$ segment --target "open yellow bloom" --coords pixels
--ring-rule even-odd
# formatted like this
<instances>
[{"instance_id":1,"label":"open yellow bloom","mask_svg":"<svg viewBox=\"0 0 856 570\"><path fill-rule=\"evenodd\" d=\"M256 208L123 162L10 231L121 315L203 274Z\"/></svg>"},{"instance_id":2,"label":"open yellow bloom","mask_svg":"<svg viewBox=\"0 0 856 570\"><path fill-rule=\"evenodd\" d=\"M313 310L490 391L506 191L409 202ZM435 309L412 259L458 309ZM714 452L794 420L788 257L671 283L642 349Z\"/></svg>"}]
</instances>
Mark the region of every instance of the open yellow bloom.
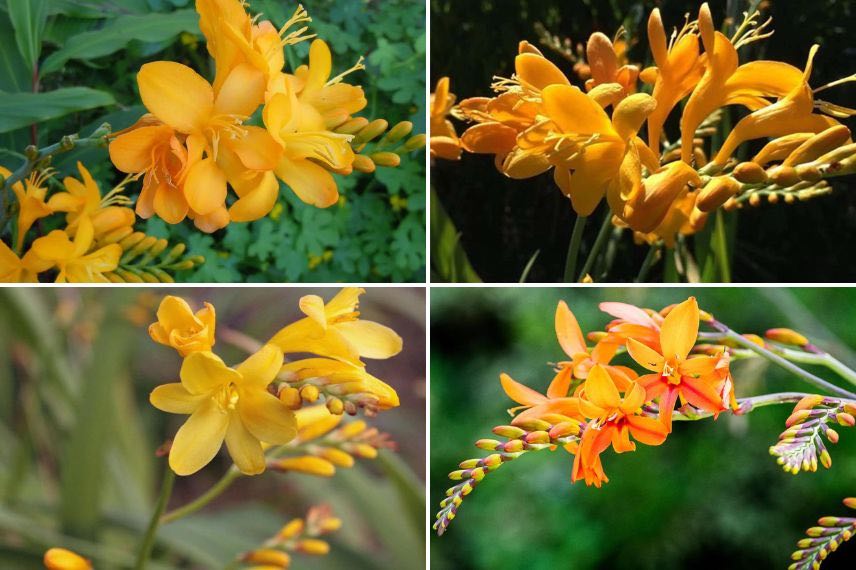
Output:
<instances>
[{"instance_id":1,"label":"open yellow bloom","mask_svg":"<svg viewBox=\"0 0 856 570\"><path fill-rule=\"evenodd\" d=\"M90 561L72 551L62 548L54 547L45 552L43 560L44 565L47 570L93 570Z\"/></svg>"},{"instance_id":2,"label":"open yellow bloom","mask_svg":"<svg viewBox=\"0 0 856 570\"><path fill-rule=\"evenodd\" d=\"M45 200L47 191L46 180L51 175L50 171L41 173L33 172L23 183L18 182L11 186L18 202L17 234L16 249L19 253L22 249L25 236L36 220L51 215L53 211ZM0 173L5 178L9 177L11 172L0 165Z\"/></svg>"},{"instance_id":3,"label":"open yellow bloom","mask_svg":"<svg viewBox=\"0 0 856 570\"><path fill-rule=\"evenodd\" d=\"M35 255L46 263L45 269L56 266L59 271L55 282L62 283L109 282L103 274L117 269L123 248L117 244L110 244L90 252L94 242L94 226L87 216L79 218L77 230L72 241L66 231L54 230L46 236L36 239L33 244L31 250Z\"/></svg>"},{"instance_id":4,"label":"open yellow bloom","mask_svg":"<svg viewBox=\"0 0 856 570\"><path fill-rule=\"evenodd\" d=\"M549 117L557 127L559 132L555 134L555 148L566 156L553 159L556 164L554 179L563 192L571 199L574 210L580 215L589 216L609 189L610 205L616 210L615 205L625 200L634 190L625 183L632 178L617 176L626 156L638 154L638 146L646 146L636 139L636 134L647 116L652 112L657 102L649 95L640 93L629 96L616 105L611 119L597 102L574 86L550 85L542 92L544 114Z\"/></svg>"},{"instance_id":5,"label":"open yellow bloom","mask_svg":"<svg viewBox=\"0 0 856 570\"><path fill-rule=\"evenodd\" d=\"M5 283L34 283L38 282L37 276L40 272L50 268L52 264L38 258L32 250L28 251L23 257L20 257L13 251L0 239L0 282Z\"/></svg>"},{"instance_id":6,"label":"open yellow bloom","mask_svg":"<svg viewBox=\"0 0 856 570\"><path fill-rule=\"evenodd\" d=\"M346 287L327 303L315 295L307 295L300 299L300 308L306 317L280 330L269 342L281 348L284 353L307 352L357 363L360 357L376 359L386 359L398 354L402 348L402 338L388 327L372 321L360 320L358 309L359 296L365 292L363 288Z\"/></svg>"},{"instance_id":7,"label":"open yellow bloom","mask_svg":"<svg viewBox=\"0 0 856 570\"><path fill-rule=\"evenodd\" d=\"M383 410L399 406L400 402L396 391L386 383L366 372L364 367L348 362L327 358L309 358L286 363L281 370L285 378L292 381L301 381L311 379L317 384L327 386L330 393L341 396L353 394L367 394L376 399L377 408Z\"/></svg>"},{"instance_id":8,"label":"open yellow bloom","mask_svg":"<svg viewBox=\"0 0 856 570\"><path fill-rule=\"evenodd\" d=\"M265 459L262 442L275 445L288 443L297 435L297 425L294 413L267 390L268 385L276 378L283 361L283 352L273 345L266 345L233 369L226 366L220 358L208 351L193 352L184 361L180 372L181 382L158 386L150 395L151 404L164 412L191 415L175 435L169 457L170 467L179 475L190 475L200 470L214 458L224 442L236 466L246 475L260 474L265 468Z\"/></svg>"},{"instance_id":9,"label":"open yellow bloom","mask_svg":"<svg viewBox=\"0 0 856 570\"><path fill-rule=\"evenodd\" d=\"M117 205L129 203L128 199L119 195L115 190L102 198L97 183L83 164L78 161L77 166L81 176L80 180L68 176L62 181L67 191L53 194L48 201L48 207L57 212L66 212L67 232L73 236L82 217L88 217L92 222L96 238L122 227L131 227L135 221L134 211L129 208Z\"/></svg>"},{"instance_id":10,"label":"open yellow bloom","mask_svg":"<svg viewBox=\"0 0 856 570\"><path fill-rule=\"evenodd\" d=\"M170 295L165 297L160 303L157 313L158 321L150 325L148 331L153 341L175 348L184 358L193 352L204 351L210 351L215 343L216 314L214 306L206 302L203 308L194 313L189 304L182 298Z\"/></svg>"},{"instance_id":11,"label":"open yellow bloom","mask_svg":"<svg viewBox=\"0 0 856 570\"><path fill-rule=\"evenodd\" d=\"M431 95L430 112L430 155L449 160L459 160L462 152L461 143L454 126L447 118L453 108L456 98L449 90L449 77L443 77L438 80L434 91Z\"/></svg>"}]
</instances>

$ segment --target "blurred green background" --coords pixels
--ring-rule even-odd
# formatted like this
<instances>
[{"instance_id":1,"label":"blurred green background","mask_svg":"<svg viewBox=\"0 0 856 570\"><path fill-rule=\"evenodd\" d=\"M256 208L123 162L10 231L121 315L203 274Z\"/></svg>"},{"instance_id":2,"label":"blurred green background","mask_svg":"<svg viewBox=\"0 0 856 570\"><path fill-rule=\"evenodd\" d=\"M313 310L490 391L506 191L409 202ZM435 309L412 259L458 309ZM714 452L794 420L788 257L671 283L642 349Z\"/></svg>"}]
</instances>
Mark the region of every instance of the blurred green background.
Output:
<instances>
[{"instance_id":1,"label":"blurred green background","mask_svg":"<svg viewBox=\"0 0 856 570\"><path fill-rule=\"evenodd\" d=\"M833 459L832 469L794 476L784 472L767 451L775 443L793 406L785 405L758 410L742 417L723 415L717 421L680 422L662 447L637 446L636 453L604 453L604 468L611 481L600 490L569 482L573 458L562 450L525 455L486 478L461 506L446 535L430 537L432 569L572 569L787 568L796 543L821 515L853 516L840 500L856 493L856 430L840 428L840 444L828 446ZM515 405L502 391L497 377L502 371L542 393L553 375L546 364L565 358L555 338L553 320L557 301L565 299L585 332L601 329L611 319L596 308L602 300L620 301L657 309L695 295L701 307L737 331L762 333L770 327L795 327L850 366L856 366L856 289L647 288L517 288L432 288L431 294L431 474L429 500L434 514L450 483L446 476L463 459L487 455L472 445L479 438L492 437L491 427L509 422L506 409ZM810 391L811 387L758 359L738 361L733 367L737 396L793 390ZM855 567L856 544L845 544L823 564L829 570ZM832 373L818 372L831 380Z\"/></svg>"},{"instance_id":2,"label":"blurred green background","mask_svg":"<svg viewBox=\"0 0 856 570\"><path fill-rule=\"evenodd\" d=\"M214 69L199 29L194 0L0 0L0 164L14 171L22 161L24 148L31 143L41 147L58 142L63 135L80 132L85 137L106 120L116 131L132 125L145 111L138 94L135 74L144 63L165 59L188 65L211 81ZM178 275L176 280L198 282L422 282L425 270L425 156L422 150L404 156L398 168L379 168L373 175L336 176L343 201L325 210L304 204L284 184L273 214L252 223L234 223L211 235L201 233L188 220L173 227L156 218L137 224L145 233L187 244L190 255L205 255L207 262L196 270ZM363 86L369 105L358 115L389 120L390 126L404 120L413 121L415 133L425 132L425 3L412 0L303 0L312 20L309 28L332 47L334 75L349 68L364 55L366 70L350 75L346 81ZM75 163L81 159L101 185L102 195L125 176L111 165L105 148L66 152L52 164L60 171L55 179L77 174ZM281 26L292 14L299 3L274 0L250 0L247 9ZM8 1L30 6L34 18L26 34L15 32L10 21ZM287 48L287 72L308 60L309 41ZM125 192L139 194L140 183L135 183ZM32 55L32 61L25 61L21 49ZM260 111L250 121L260 124Z\"/></svg>"},{"instance_id":3,"label":"blurred green background","mask_svg":"<svg viewBox=\"0 0 856 570\"><path fill-rule=\"evenodd\" d=\"M233 329L263 341L299 317L298 297L314 292L329 300L338 289L150 289L126 288L36 289L2 288L0 296L0 569L41 569L41 556L48 547L62 545L92 558L98 570L132 567L142 533L152 512L165 460L155 458L155 449L174 434L186 417L159 412L148 403L148 394L156 385L177 381L181 360L174 350L154 343L146 333L160 299L169 293L184 297L196 308L205 300L216 305L218 330ZM343 529L329 536L332 552L324 558L295 557L294 568L424 569L425 392L425 309L423 289L398 288L367 291L360 306L363 317L389 325L404 338L404 350L393 359L368 362L368 370L397 389L402 405L369 421L397 441L399 452L383 451L376 461L358 460L353 469L339 469L332 479L268 472L258 477L243 477L206 509L160 529L151 568L222 568L240 553L257 547L291 517L302 517L312 504L329 503L343 520ZM182 506L208 489L231 464L224 452L194 477L178 478L170 507ZM219 338L214 350L230 365L245 359L245 355Z\"/></svg>"},{"instance_id":4,"label":"blurred green background","mask_svg":"<svg viewBox=\"0 0 856 570\"><path fill-rule=\"evenodd\" d=\"M585 44L590 34L599 30L611 38L623 24L632 43L630 62L652 65L645 29L651 9L659 6L667 32L683 24L685 12L696 19L700 0L431 0L431 90L442 75L451 77L451 90L459 98L493 95L490 88L494 76L511 77L518 41L526 39L537 46L572 79L572 64L540 43L535 24L541 24L552 34ZM527 280L531 282L559 282L575 215L548 173L525 181L508 179L496 170L491 156L465 154L459 162L435 160L432 165L432 186L461 235L459 240L477 274L486 282L517 282L535 252L541 250ZM856 265L835 262L850 255L850 245L856 238L856 176L830 179L835 193L805 203L768 205L727 214L728 229L738 245L731 252L733 282L851 282L856 280ZM856 27L856 3L836 0L727 0L709 1L716 26L721 25L727 13L737 19L751 5L763 4L763 16L773 16L774 36L740 50L740 63L756 59L777 59L803 69L811 44L821 44L810 82L813 88L856 72L856 44L851 31ZM624 236L609 281L629 281L637 274L648 249L636 246ZM856 85L850 83L824 92L821 98L852 107L856 98ZM582 253L583 259L594 241L602 214L598 210L587 225ZM676 137L679 113L675 111L665 129L671 140ZM648 278L653 281L662 280L662 262ZM737 118L736 108L731 107L733 120ZM756 147L744 144L747 153ZM434 281L450 281L448 275ZM844 122L854 129L853 119ZM465 126L458 121L459 135Z\"/></svg>"}]
</instances>

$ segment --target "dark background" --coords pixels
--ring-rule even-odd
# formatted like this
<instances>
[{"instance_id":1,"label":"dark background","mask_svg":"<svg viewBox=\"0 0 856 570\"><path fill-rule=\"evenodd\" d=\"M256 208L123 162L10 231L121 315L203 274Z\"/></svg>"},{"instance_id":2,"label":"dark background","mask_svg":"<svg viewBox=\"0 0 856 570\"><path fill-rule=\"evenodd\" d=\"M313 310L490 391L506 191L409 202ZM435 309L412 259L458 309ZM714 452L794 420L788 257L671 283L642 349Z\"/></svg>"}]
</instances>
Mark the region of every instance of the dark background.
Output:
<instances>
[{"instance_id":1,"label":"dark background","mask_svg":"<svg viewBox=\"0 0 856 570\"><path fill-rule=\"evenodd\" d=\"M546 56L573 78L570 63L541 44L533 26L540 21L552 34L584 43L591 32L601 31L611 38L622 23L636 43L630 53L630 62L652 64L647 46L646 21L652 8L659 5L667 32L684 23L684 12L696 19L700 2L675 1L581 0L553 1L523 0L431 0L431 86L442 76L451 77L451 90L460 98L489 95L492 75L511 77L518 40L527 39L540 47ZM535 251L542 250L527 280L535 282L560 280L574 217L568 203L554 184L551 173L523 181L507 179L496 170L491 156L465 154L459 163L435 160L432 170L432 185L461 234L461 242L475 270L487 282L516 282ZM848 282L856 280L856 267L844 261L852 257L851 245L856 237L856 200L852 178L830 179L835 193L805 203L766 205L727 215L736 223L737 246L733 254L732 279L737 282ZM834 0L764 2L763 14L773 16L774 36L739 50L741 64L753 59L777 59L803 69L811 44L821 44L810 82L813 88L853 73L856 48L850 34L856 22L853 3ZM626 234L609 280L630 280L637 273L648 248L634 246ZM739 15L750 4L744 0L710 2L715 24L721 26L726 13ZM851 83L823 92L821 98L853 107L855 90ZM595 238L604 205L589 221L584 240L583 257ZM672 140L677 132L675 111L666 130ZM662 262L648 278L655 281L661 278Z\"/></svg>"},{"instance_id":2,"label":"dark background","mask_svg":"<svg viewBox=\"0 0 856 570\"><path fill-rule=\"evenodd\" d=\"M464 502L446 534L430 538L433 569L548 570L560 569L665 570L691 568L786 569L790 554L806 529L824 515L855 516L840 501L856 492L856 428L839 428L840 443L828 446L833 461L831 469L793 475L784 472L767 452L782 431L792 405L762 408L742 417L722 415L719 419L677 423L667 441L659 447L638 446L635 452L618 455L610 451L603 454L604 468L611 481L599 489L569 482L573 458L562 450L528 454L487 477ZM779 326L795 327L850 366L856 365L856 331L851 324L856 316L856 293L853 289L599 288L506 288L470 289L433 287L431 295L431 463L429 500L434 514L450 483L446 475L464 459L488 455L472 446L478 438L492 437L491 428L510 421L506 409L515 405L503 392L498 379L501 371L542 393L553 375L546 364L565 358L554 335L553 318L558 300L566 301L585 332L601 329L611 319L596 308L601 300L621 301L657 309L695 295L702 308L741 333L756 332ZM811 387L760 359L737 361L733 367L737 397L789 390L811 391ZM827 558L824 570L854 568L856 541L850 540ZM816 370L824 378L846 385L828 371Z\"/></svg>"}]
</instances>

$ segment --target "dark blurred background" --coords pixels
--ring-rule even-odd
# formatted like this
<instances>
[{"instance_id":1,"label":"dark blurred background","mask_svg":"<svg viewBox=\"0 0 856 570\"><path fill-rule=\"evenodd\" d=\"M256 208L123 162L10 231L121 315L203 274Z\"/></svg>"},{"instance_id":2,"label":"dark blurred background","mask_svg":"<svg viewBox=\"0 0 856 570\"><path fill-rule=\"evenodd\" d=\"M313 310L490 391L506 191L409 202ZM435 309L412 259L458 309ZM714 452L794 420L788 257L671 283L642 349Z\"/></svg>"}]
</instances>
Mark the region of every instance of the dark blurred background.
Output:
<instances>
[{"instance_id":1,"label":"dark blurred background","mask_svg":"<svg viewBox=\"0 0 856 570\"><path fill-rule=\"evenodd\" d=\"M619 455L609 451L602 456L610 482L599 489L569 483L573 458L562 450L529 454L489 475L462 504L446 535L430 538L432 569L543 570L723 568L736 569L787 568L796 543L821 515L854 516L840 501L856 492L856 429L840 428L840 443L828 446L833 462L831 469L794 476L783 471L767 451L783 430L792 405L763 408L742 417L723 415L719 419L679 423L662 447L637 446L637 451ZM611 319L596 308L601 300L621 301L657 309L695 295L701 307L738 331L761 333L771 327L792 326L851 366L856 366L856 291L849 289L750 289L618 288L582 289L522 288L458 289L434 287L431 298L431 473L429 499L434 512L451 483L446 477L463 459L487 455L472 445L479 438L492 437L491 427L509 422L506 410L515 404L502 392L498 378L501 371L542 393L553 375L546 364L565 358L555 338L553 318L558 300L565 300L576 315L584 332L601 329ZM811 387L758 359L738 361L733 367L737 397L788 390L811 391ZM854 568L856 544L845 544L824 563L825 570ZM837 381L831 373L819 370L820 375Z\"/></svg>"},{"instance_id":2,"label":"dark blurred background","mask_svg":"<svg viewBox=\"0 0 856 570\"><path fill-rule=\"evenodd\" d=\"M627 29L631 41L630 62L652 65L645 28L651 9L659 7L668 33L683 24L685 12L695 20L701 1L637 0L431 0L431 90L439 77L450 76L452 92L459 98L491 95L492 76L511 77L518 41L528 39L573 79L570 62L538 42L535 26L540 23L552 34L585 44L591 32L601 31L611 38L622 24ZM494 168L492 156L465 154L460 162L433 161L431 183L461 234L461 243L478 275L486 282L516 282L536 250L541 252L528 277L529 282L554 282L560 280L575 215L548 173L525 181L507 179ZM791 206L766 204L726 215L738 242L732 260L733 282L848 282L856 280L856 266L842 261L851 257L851 245L856 237L856 185L852 176L829 180L835 189L834 194ZM821 44L810 82L813 88L854 73L856 49L852 36L855 3L837 0L773 0L761 2L763 15L773 16L774 36L739 50L741 64L754 59L777 59L803 69L810 45ZM648 248L636 247L626 235L609 280L621 275L626 282L637 274ZM739 16L751 3L747 0L709 1L716 26L720 26L727 14ZM823 92L822 99L853 107L856 89L851 83ZM593 243L604 210L603 204L588 223L582 256ZM666 128L671 141L677 136L677 110ZM648 279L661 280L662 262ZM732 107L732 119L738 118L737 110ZM853 129L853 119L845 122Z\"/></svg>"},{"instance_id":3,"label":"dark blurred background","mask_svg":"<svg viewBox=\"0 0 856 570\"><path fill-rule=\"evenodd\" d=\"M155 449L174 434L187 417L164 413L150 406L148 395L156 385L178 381L181 359L175 350L152 342L146 331L162 298L169 293L183 297L196 309L206 300L216 307L218 335L231 328L264 343L284 326L304 316L298 309L298 298L309 293L330 300L340 288L104 288L0 289L0 560L0 569L42 569L41 556L49 546L65 546L93 559L96 569L130 568L151 513L166 460L155 457ZM209 569L226 568L237 554L257 547L291 518L304 516L309 506L327 502L344 522L342 530L330 535L331 553L323 558L295 556L293 568L355 569L424 568L425 395L425 291L419 288L370 289L360 298L361 317L391 326L405 340L402 353L388 360L367 360L367 370L396 388L402 405L367 421L390 435L398 446L397 452L382 450L377 460L358 460L352 469L339 468L332 479L292 473L242 477L205 509L160 529L151 570L182 568ZM226 471L231 463L224 449L213 462L191 477L178 477L169 508L182 506L208 490ZM242 361L247 355L219 335L214 350L230 366Z\"/></svg>"}]
</instances>

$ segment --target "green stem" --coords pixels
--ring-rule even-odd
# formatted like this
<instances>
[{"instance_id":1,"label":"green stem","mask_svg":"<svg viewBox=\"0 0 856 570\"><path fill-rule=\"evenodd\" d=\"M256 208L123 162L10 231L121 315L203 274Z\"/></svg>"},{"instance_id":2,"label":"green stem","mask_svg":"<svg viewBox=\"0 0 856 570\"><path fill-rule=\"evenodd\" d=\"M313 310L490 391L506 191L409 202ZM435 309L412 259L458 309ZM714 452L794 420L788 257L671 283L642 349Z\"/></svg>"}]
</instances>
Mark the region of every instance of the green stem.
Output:
<instances>
[{"instance_id":1,"label":"green stem","mask_svg":"<svg viewBox=\"0 0 856 570\"><path fill-rule=\"evenodd\" d=\"M661 245L658 243L650 246L649 250L645 258L638 274L634 282L639 283L643 282L646 280L651 269L657 260Z\"/></svg>"},{"instance_id":2,"label":"green stem","mask_svg":"<svg viewBox=\"0 0 856 570\"><path fill-rule=\"evenodd\" d=\"M574 225L567 253L563 282L568 283L573 283L576 271L576 266L584 228L588 217L578 215Z\"/></svg>"},{"instance_id":3,"label":"green stem","mask_svg":"<svg viewBox=\"0 0 856 570\"><path fill-rule=\"evenodd\" d=\"M716 215L716 222L712 237L714 256L717 262L721 279L723 283L731 283L731 272L728 252L728 248L724 216L721 210L717 210Z\"/></svg>"},{"instance_id":4,"label":"green stem","mask_svg":"<svg viewBox=\"0 0 856 570\"><path fill-rule=\"evenodd\" d=\"M823 366L836 373L844 379L856 386L856 372L828 353L813 353L796 350L770 345L770 351L790 361L805 364L810 364Z\"/></svg>"},{"instance_id":5,"label":"green stem","mask_svg":"<svg viewBox=\"0 0 856 570\"><path fill-rule=\"evenodd\" d=\"M167 524L194 513L201 509L224 492L241 474L239 470L233 466L226 473L218 482L202 495L193 501L185 505L167 513L160 518L160 524Z\"/></svg>"},{"instance_id":6,"label":"green stem","mask_svg":"<svg viewBox=\"0 0 856 570\"><path fill-rule=\"evenodd\" d=\"M155 540L161 517L167 506L171 495L175 479L175 474L167 463L167 466L161 486L160 494L154 511L150 520L146 533L143 538L140 548L135 566L135 570L144 570L148 562Z\"/></svg>"},{"instance_id":7,"label":"green stem","mask_svg":"<svg viewBox=\"0 0 856 570\"><path fill-rule=\"evenodd\" d=\"M591 250L588 255L583 267L578 277L578 281L582 281L591 270L601 250L609 237L612 224L612 215L611 210L607 209L605 216Z\"/></svg>"},{"instance_id":8,"label":"green stem","mask_svg":"<svg viewBox=\"0 0 856 570\"><path fill-rule=\"evenodd\" d=\"M725 338L744 348L748 349L756 353L807 382L836 396L851 399L856 399L856 395L825 380L803 369L775 353L754 343L716 320L712 320L707 323L726 336Z\"/></svg>"},{"instance_id":9,"label":"green stem","mask_svg":"<svg viewBox=\"0 0 856 570\"><path fill-rule=\"evenodd\" d=\"M807 393L793 392L778 393L766 394L757 396L738 399L739 409L739 414L743 415L762 407L791 403L797 403L805 397L811 395ZM712 416L713 412L702 411L689 415L677 412L673 414L672 419L678 421L693 421L706 418Z\"/></svg>"}]
</instances>

